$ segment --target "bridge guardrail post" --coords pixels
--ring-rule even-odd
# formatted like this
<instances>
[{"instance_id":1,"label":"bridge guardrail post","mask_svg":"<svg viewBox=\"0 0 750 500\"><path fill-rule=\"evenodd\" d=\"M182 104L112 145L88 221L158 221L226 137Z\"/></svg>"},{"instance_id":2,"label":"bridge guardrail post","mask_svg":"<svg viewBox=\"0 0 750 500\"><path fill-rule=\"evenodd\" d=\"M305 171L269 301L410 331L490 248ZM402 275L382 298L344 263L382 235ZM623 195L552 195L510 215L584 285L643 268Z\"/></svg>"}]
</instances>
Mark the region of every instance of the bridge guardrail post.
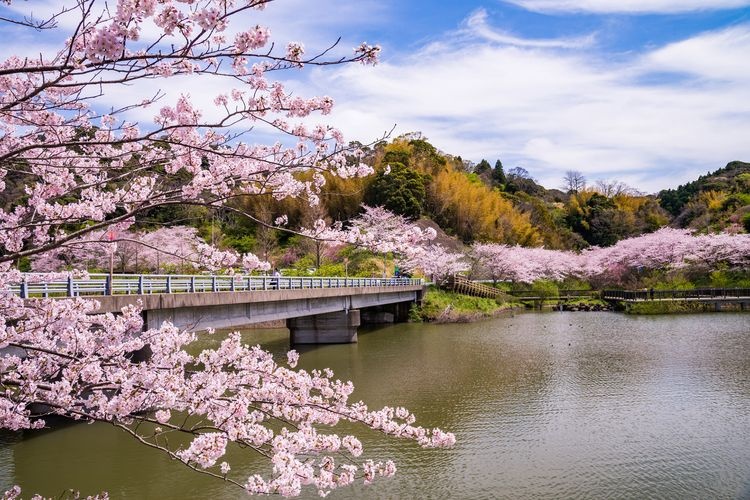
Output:
<instances>
[{"instance_id":1,"label":"bridge guardrail post","mask_svg":"<svg viewBox=\"0 0 750 500\"><path fill-rule=\"evenodd\" d=\"M189 289L190 293L195 293L196 291L195 280L195 276L191 276L189 285Z\"/></svg>"},{"instance_id":2,"label":"bridge guardrail post","mask_svg":"<svg viewBox=\"0 0 750 500\"><path fill-rule=\"evenodd\" d=\"M139 295L143 295L144 293L144 277L142 274L138 276L138 293Z\"/></svg>"},{"instance_id":3,"label":"bridge guardrail post","mask_svg":"<svg viewBox=\"0 0 750 500\"><path fill-rule=\"evenodd\" d=\"M69 297L73 297L74 295L74 284L72 276L68 276L67 280L66 289L68 298Z\"/></svg>"},{"instance_id":4,"label":"bridge guardrail post","mask_svg":"<svg viewBox=\"0 0 750 500\"><path fill-rule=\"evenodd\" d=\"M212 288L212 292L217 292L217 283L216 276L212 276L211 278Z\"/></svg>"},{"instance_id":5,"label":"bridge guardrail post","mask_svg":"<svg viewBox=\"0 0 750 500\"><path fill-rule=\"evenodd\" d=\"M112 276L108 274L105 278L105 287L104 294L108 296L113 294L112 293Z\"/></svg>"},{"instance_id":6,"label":"bridge guardrail post","mask_svg":"<svg viewBox=\"0 0 750 500\"><path fill-rule=\"evenodd\" d=\"M166 278L166 293L172 293L172 286L171 278L172 278L169 274Z\"/></svg>"},{"instance_id":7,"label":"bridge guardrail post","mask_svg":"<svg viewBox=\"0 0 750 500\"><path fill-rule=\"evenodd\" d=\"M28 299L29 297L28 288L28 284L25 278L24 279L20 284L20 297L23 299Z\"/></svg>"}]
</instances>

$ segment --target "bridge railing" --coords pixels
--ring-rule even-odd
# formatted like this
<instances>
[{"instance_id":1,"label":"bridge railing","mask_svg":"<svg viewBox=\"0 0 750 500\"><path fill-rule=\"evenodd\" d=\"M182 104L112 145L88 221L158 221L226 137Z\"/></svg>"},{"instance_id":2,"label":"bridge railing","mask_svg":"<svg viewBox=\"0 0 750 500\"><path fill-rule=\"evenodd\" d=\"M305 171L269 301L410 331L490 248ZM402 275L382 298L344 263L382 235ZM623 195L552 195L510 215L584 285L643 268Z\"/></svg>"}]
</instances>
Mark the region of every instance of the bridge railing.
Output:
<instances>
[{"instance_id":1,"label":"bridge railing","mask_svg":"<svg viewBox=\"0 0 750 500\"><path fill-rule=\"evenodd\" d=\"M454 292L461 294L478 297L490 298L507 302L510 300L507 294L501 290L487 285L483 283L470 280L464 276L458 275L454 275L445 283L444 287Z\"/></svg>"},{"instance_id":2,"label":"bridge railing","mask_svg":"<svg viewBox=\"0 0 750 500\"><path fill-rule=\"evenodd\" d=\"M345 288L422 285L422 279L404 278L366 278L263 276L189 275L140 275L114 274L111 280L109 274L90 274L89 279L45 280L43 275L35 274L26 278L21 282L11 286L11 292L23 298L42 297L62 297L145 294L214 292L305 289L320 288Z\"/></svg>"},{"instance_id":3,"label":"bridge railing","mask_svg":"<svg viewBox=\"0 0 750 500\"><path fill-rule=\"evenodd\" d=\"M724 299L743 298L750 297L750 288L697 288L699 289L676 290L606 290L602 291L602 298L606 300L636 301L655 300L676 300L699 299Z\"/></svg>"},{"instance_id":4,"label":"bridge railing","mask_svg":"<svg viewBox=\"0 0 750 500\"><path fill-rule=\"evenodd\" d=\"M533 290L511 290L504 292L514 297L534 299L547 298L553 299L564 298L568 299L571 298L583 298L595 296L599 293L598 292L590 289L560 289L558 292L553 294L548 297L541 297L538 293Z\"/></svg>"}]
</instances>

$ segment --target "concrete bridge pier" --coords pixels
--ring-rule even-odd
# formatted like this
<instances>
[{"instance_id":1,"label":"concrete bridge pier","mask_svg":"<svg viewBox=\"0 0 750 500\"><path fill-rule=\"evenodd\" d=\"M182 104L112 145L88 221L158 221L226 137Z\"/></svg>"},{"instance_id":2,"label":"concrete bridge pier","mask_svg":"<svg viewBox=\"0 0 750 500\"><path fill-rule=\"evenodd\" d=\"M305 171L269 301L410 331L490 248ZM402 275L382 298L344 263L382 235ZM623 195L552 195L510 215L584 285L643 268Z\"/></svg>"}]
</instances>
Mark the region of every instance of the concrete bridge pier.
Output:
<instances>
[{"instance_id":1,"label":"concrete bridge pier","mask_svg":"<svg viewBox=\"0 0 750 500\"><path fill-rule=\"evenodd\" d=\"M364 309L361 313L361 320L363 324L375 325L408 322L409 318L409 312L413 302L400 302L398 303L388 304Z\"/></svg>"},{"instance_id":2,"label":"concrete bridge pier","mask_svg":"<svg viewBox=\"0 0 750 500\"><path fill-rule=\"evenodd\" d=\"M360 324L360 312L357 308L346 311L340 311L310 316L305 316L287 319L287 326L290 331L290 339L292 344L315 344L338 343L357 343L357 328Z\"/></svg>"}]
</instances>

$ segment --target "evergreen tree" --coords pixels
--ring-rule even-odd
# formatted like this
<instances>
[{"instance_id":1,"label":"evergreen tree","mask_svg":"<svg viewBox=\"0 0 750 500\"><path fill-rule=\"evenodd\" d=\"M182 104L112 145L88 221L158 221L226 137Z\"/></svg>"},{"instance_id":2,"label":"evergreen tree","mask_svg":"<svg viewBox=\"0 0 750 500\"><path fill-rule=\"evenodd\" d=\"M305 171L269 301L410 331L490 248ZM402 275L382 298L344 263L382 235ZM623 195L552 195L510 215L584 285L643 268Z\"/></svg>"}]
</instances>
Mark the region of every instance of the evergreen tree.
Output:
<instances>
[{"instance_id":1,"label":"evergreen tree","mask_svg":"<svg viewBox=\"0 0 750 500\"><path fill-rule=\"evenodd\" d=\"M491 170L491 167L488 161L484 159L483 159L475 166L474 171L475 174L481 175Z\"/></svg>"},{"instance_id":2,"label":"evergreen tree","mask_svg":"<svg viewBox=\"0 0 750 500\"><path fill-rule=\"evenodd\" d=\"M500 187L504 186L507 181L505 173L503 169L502 162L498 159L495 164L494 168L492 171L492 177L493 185Z\"/></svg>"},{"instance_id":3,"label":"evergreen tree","mask_svg":"<svg viewBox=\"0 0 750 500\"><path fill-rule=\"evenodd\" d=\"M425 182L428 177L398 162L390 164L390 172L380 171L373 182L368 188L365 194L365 200L368 205L381 206L395 213L410 218L417 218L421 215L425 201Z\"/></svg>"}]
</instances>

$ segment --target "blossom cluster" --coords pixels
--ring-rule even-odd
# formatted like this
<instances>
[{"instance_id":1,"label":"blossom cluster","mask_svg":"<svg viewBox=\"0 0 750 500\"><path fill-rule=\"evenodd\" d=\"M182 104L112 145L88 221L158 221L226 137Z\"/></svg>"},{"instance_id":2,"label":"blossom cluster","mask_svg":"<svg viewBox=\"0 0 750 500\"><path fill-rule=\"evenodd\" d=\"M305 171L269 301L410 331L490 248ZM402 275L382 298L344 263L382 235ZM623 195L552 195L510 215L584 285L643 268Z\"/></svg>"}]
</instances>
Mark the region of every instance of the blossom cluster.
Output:
<instances>
[{"instance_id":1,"label":"blossom cluster","mask_svg":"<svg viewBox=\"0 0 750 500\"><path fill-rule=\"evenodd\" d=\"M0 263L39 253L156 207L184 203L214 207L237 195L271 194L278 199L303 195L313 201L325 181L322 170L341 176L364 175L371 170L356 159L362 153L346 147L341 132L325 124L309 125L300 121L316 113L329 114L334 100L327 96L304 97L267 77L275 71L312 64L374 62L379 49L363 43L350 57L307 55L301 42L289 42L286 53L274 53L269 28L259 25L234 34L232 42L225 41L232 19L265 7L269 0L157 0L140 1L118 0L112 9L93 2L91 10L81 9L79 22L59 52L32 58L13 56L0 63L0 105L4 111L0 119L0 192L11 197L24 197L24 203L0 207ZM113 109L107 98L110 87L195 73L236 83L238 88L215 96L225 114L209 121L188 95L177 96L173 104L164 104L156 111L152 127L127 120L130 109L157 104L162 94ZM234 131L242 125L293 138L268 145L242 143ZM304 171L314 171L313 182L300 180ZM147 25L161 30L155 39Z\"/></svg>"},{"instance_id":2,"label":"blossom cluster","mask_svg":"<svg viewBox=\"0 0 750 500\"><path fill-rule=\"evenodd\" d=\"M280 364L258 346L244 345L238 332L227 335L218 348L190 355L184 349L196 336L165 323L160 328L144 331L139 308L126 306L119 315L95 314L96 301L80 299L23 301L9 295L2 299L8 322L0 333L0 346L7 354L1 358L3 395L0 399L0 427L12 429L38 428L44 425L43 415L33 413L31 402L45 409L45 414L57 414L79 419L111 422L191 467L220 475L253 493L279 493L287 496L299 494L304 486L311 485L322 494L360 478L366 482L396 472L392 462L375 463L366 460L357 466L355 460L363 454L363 445L354 435L338 436L327 431L342 420L356 422L390 436L414 440L423 447L451 447L456 440L452 434L415 425L416 417L404 408L369 409L363 402L349 402L354 385L334 378L331 370L293 370L299 355L290 352L288 367ZM255 475L248 478L226 477L233 468L224 460L230 442L268 455L273 465L272 476L265 478ZM178 449L169 448L167 436L177 430L194 436L189 443ZM130 361L131 353L141 351L147 344L151 355L137 363ZM150 422L157 426L153 433L142 430L141 422ZM38 309L47 311L43 319L29 312ZM191 425L183 416L186 412L198 418Z\"/></svg>"},{"instance_id":3,"label":"blossom cluster","mask_svg":"<svg viewBox=\"0 0 750 500\"><path fill-rule=\"evenodd\" d=\"M317 220L311 228L301 231L305 235L323 242L331 248L343 244L349 244L382 254L393 253L402 269L406 271L420 271L439 282L455 274L469 269L469 264L463 254L448 251L442 245L433 243L437 235L436 230L431 227L422 228L417 224L380 206L374 207L363 205L362 214L350 221L347 229L340 223L329 226L322 220Z\"/></svg>"},{"instance_id":4,"label":"blossom cluster","mask_svg":"<svg viewBox=\"0 0 750 500\"><path fill-rule=\"evenodd\" d=\"M187 228L138 233L131 230L136 219L158 208L187 204L219 209L235 197L267 194L279 199L302 196L314 202L325 180L324 173L347 176L370 172L359 160L362 152L346 149L341 132L331 126L299 123L315 114L329 114L334 102L329 96L306 97L269 78L276 71L313 65L375 62L380 48L362 43L348 58L329 50L307 56L308 50L298 41L277 52L268 28L243 21L245 31L231 31L232 22L265 7L270 0L116 0L112 2L84 2L65 13L67 22L55 24L55 16L46 27L69 31L59 50L32 57L12 56L0 62L0 192L0 263L0 429L34 429L45 425L45 415L59 415L84 421L106 421L179 461L253 493L298 494L306 484L323 494L361 478L367 481L396 472L393 463L361 460L362 444L353 436L336 437L330 426L347 419L392 435L416 440L424 446L448 446L453 436L415 426L411 416L386 410L370 411L361 403L349 403L353 384L334 379L329 370L309 372L279 365L261 348L245 346L235 332L217 348L192 355L185 349L196 337L167 323L144 332L141 310L131 305L117 314L99 314L95 299L21 299L8 291L21 277L11 264L33 256L35 269L56 269L90 260L99 268L109 258L146 258L192 260L210 268L232 265L239 257L206 246ZM130 102L113 102L111 90L152 80L168 91L165 78L196 75L237 86L214 97L219 117L211 119L188 95L172 96L160 92L151 98ZM268 457L274 469L267 477L234 475L225 453L232 442ZM282 137L273 144L248 144L237 131L260 129ZM158 104L152 123L130 121L129 111ZM16 8L0 24L33 25L35 19ZM255 256L245 255L241 262L255 268L268 267ZM178 432L191 437L184 446L167 438Z\"/></svg>"},{"instance_id":5,"label":"blossom cluster","mask_svg":"<svg viewBox=\"0 0 750 500\"><path fill-rule=\"evenodd\" d=\"M251 272L255 270L268 271L271 267L270 263L263 261L251 252L239 256L233 251L221 251L208 244L199 237L197 229L185 226L170 226L147 232L138 232L125 229L117 230L111 227L105 231L94 231L31 258L31 269L36 272L52 272L70 268L87 269L95 268L106 269L112 259L113 266L122 271L135 271L148 270L157 273L175 268L189 268L213 271L231 268L239 263L245 272Z\"/></svg>"}]
</instances>

